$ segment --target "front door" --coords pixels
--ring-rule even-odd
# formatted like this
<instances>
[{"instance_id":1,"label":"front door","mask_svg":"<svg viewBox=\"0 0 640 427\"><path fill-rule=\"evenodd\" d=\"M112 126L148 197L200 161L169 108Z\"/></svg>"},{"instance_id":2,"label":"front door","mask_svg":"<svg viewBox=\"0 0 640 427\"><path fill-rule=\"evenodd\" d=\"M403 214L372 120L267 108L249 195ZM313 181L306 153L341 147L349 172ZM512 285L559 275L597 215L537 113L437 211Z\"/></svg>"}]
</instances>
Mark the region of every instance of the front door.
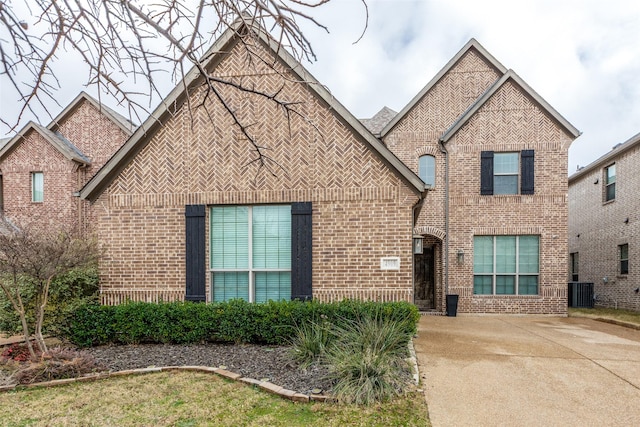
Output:
<instances>
[{"instance_id":1,"label":"front door","mask_svg":"<svg viewBox=\"0 0 640 427\"><path fill-rule=\"evenodd\" d=\"M434 256L432 247L424 247L422 254L415 254L414 259L415 303L419 309L424 310L435 309L435 291Z\"/></svg>"}]
</instances>

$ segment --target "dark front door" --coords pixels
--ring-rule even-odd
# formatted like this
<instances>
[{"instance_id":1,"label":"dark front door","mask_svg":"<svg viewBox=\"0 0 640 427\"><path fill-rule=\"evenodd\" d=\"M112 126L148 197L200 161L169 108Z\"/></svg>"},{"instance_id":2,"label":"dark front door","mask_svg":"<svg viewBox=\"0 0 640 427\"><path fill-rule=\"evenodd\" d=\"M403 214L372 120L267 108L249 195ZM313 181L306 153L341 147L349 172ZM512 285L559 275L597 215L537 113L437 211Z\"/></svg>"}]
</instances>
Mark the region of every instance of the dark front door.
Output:
<instances>
[{"instance_id":1,"label":"dark front door","mask_svg":"<svg viewBox=\"0 0 640 427\"><path fill-rule=\"evenodd\" d=\"M414 260L415 302L419 309L435 309L435 284L433 248L425 247L422 254L414 254Z\"/></svg>"}]
</instances>

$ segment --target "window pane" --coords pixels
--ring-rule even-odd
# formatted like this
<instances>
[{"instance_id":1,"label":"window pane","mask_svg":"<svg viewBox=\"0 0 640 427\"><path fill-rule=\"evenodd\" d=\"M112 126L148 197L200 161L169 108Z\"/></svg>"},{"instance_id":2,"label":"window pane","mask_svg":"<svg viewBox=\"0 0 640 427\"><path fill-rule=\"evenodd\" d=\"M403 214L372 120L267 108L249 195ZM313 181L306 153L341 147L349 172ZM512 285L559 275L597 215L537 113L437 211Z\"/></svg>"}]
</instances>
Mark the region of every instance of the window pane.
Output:
<instances>
[{"instance_id":1,"label":"window pane","mask_svg":"<svg viewBox=\"0 0 640 427\"><path fill-rule=\"evenodd\" d=\"M492 286L492 276L480 276L476 275L474 278L474 294L487 294L489 295L493 293Z\"/></svg>"},{"instance_id":2,"label":"window pane","mask_svg":"<svg viewBox=\"0 0 640 427\"><path fill-rule=\"evenodd\" d=\"M620 258L623 259L628 259L628 244L622 244L624 245L620 245Z\"/></svg>"},{"instance_id":3,"label":"window pane","mask_svg":"<svg viewBox=\"0 0 640 427\"><path fill-rule=\"evenodd\" d=\"M419 157L419 166L418 168L419 172L419 176L426 184L431 186L435 186L435 157L428 155Z\"/></svg>"},{"instance_id":4,"label":"window pane","mask_svg":"<svg viewBox=\"0 0 640 427\"><path fill-rule=\"evenodd\" d=\"M516 273L516 236L496 236L496 273Z\"/></svg>"},{"instance_id":5,"label":"window pane","mask_svg":"<svg viewBox=\"0 0 640 427\"><path fill-rule=\"evenodd\" d=\"M252 238L253 250L253 269L290 269L291 263L291 210L290 206L257 206L253 208L253 234Z\"/></svg>"},{"instance_id":6,"label":"window pane","mask_svg":"<svg viewBox=\"0 0 640 427\"><path fill-rule=\"evenodd\" d=\"M515 294L515 276L496 276L496 294L508 294L510 295Z\"/></svg>"},{"instance_id":7,"label":"window pane","mask_svg":"<svg viewBox=\"0 0 640 427\"><path fill-rule=\"evenodd\" d=\"M271 300L275 301L291 299L291 276L290 272L255 272L255 301L259 303Z\"/></svg>"},{"instance_id":8,"label":"window pane","mask_svg":"<svg viewBox=\"0 0 640 427\"><path fill-rule=\"evenodd\" d=\"M616 171L615 164L606 168L606 184L611 184L616 182Z\"/></svg>"},{"instance_id":9,"label":"window pane","mask_svg":"<svg viewBox=\"0 0 640 427\"><path fill-rule=\"evenodd\" d=\"M474 236L474 273L493 273L493 236Z\"/></svg>"},{"instance_id":10,"label":"window pane","mask_svg":"<svg viewBox=\"0 0 640 427\"><path fill-rule=\"evenodd\" d=\"M539 236L519 236L519 273L539 273Z\"/></svg>"},{"instance_id":11,"label":"window pane","mask_svg":"<svg viewBox=\"0 0 640 427\"><path fill-rule=\"evenodd\" d=\"M538 276L519 276L519 294L524 295L538 295Z\"/></svg>"},{"instance_id":12,"label":"window pane","mask_svg":"<svg viewBox=\"0 0 640 427\"><path fill-rule=\"evenodd\" d=\"M494 178L494 194L518 194L518 175L495 175Z\"/></svg>"},{"instance_id":13,"label":"window pane","mask_svg":"<svg viewBox=\"0 0 640 427\"><path fill-rule=\"evenodd\" d=\"M39 172L34 172L36 173L32 173L32 202L43 202L44 190L44 184L43 173Z\"/></svg>"},{"instance_id":14,"label":"window pane","mask_svg":"<svg viewBox=\"0 0 640 427\"><path fill-rule=\"evenodd\" d=\"M609 184L606 188L606 201L612 200L615 199L615 183L611 184Z\"/></svg>"},{"instance_id":15,"label":"window pane","mask_svg":"<svg viewBox=\"0 0 640 427\"><path fill-rule=\"evenodd\" d=\"M216 302L226 301L239 298L249 301L249 287L248 272L215 272L213 275L213 293L212 300Z\"/></svg>"},{"instance_id":16,"label":"window pane","mask_svg":"<svg viewBox=\"0 0 640 427\"><path fill-rule=\"evenodd\" d=\"M519 170L519 153L494 153L494 174L498 175L505 174L518 174Z\"/></svg>"},{"instance_id":17,"label":"window pane","mask_svg":"<svg viewBox=\"0 0 640 427\"><path fill-rule=\"evenodd\" d=\"M248 261L248 253L249 249L248 236L248 207L226 206L224 207L215 207L211 208L211 267L215 269L245 269L249 268Z\"/></svg>"}]
</instances>

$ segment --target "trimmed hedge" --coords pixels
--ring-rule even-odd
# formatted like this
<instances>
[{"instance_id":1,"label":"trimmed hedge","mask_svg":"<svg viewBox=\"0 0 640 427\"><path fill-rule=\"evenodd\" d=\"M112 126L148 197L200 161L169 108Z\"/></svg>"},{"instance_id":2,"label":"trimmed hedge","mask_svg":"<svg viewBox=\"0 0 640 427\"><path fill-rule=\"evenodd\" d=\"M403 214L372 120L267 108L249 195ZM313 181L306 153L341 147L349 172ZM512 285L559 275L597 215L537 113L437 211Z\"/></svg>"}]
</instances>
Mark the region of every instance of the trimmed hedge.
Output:
<instances>
[{"instance_id":1,"label":"trimmed hedge","mask_svg":"<svg viewBox=\"0 0 640 427\"><path fill-rule=\"evenodd\" d=\"M93 303L82 305L72 312L61 329L66 338L81 347L111 344L166 343L182 344L208 342L233 343L288 344L296 326L311 322L324 321L339 325L362 318L373 316L401 321L404 329L411 335L415 334L419 313L414 305L404 302L381 303L346 300L336 303L328 303L292 301L283 301L254 304L238 299L227 302L206 304L189 302L155 303L130 303L114 306L103 306Z\"/></svg>"}]
</instances>

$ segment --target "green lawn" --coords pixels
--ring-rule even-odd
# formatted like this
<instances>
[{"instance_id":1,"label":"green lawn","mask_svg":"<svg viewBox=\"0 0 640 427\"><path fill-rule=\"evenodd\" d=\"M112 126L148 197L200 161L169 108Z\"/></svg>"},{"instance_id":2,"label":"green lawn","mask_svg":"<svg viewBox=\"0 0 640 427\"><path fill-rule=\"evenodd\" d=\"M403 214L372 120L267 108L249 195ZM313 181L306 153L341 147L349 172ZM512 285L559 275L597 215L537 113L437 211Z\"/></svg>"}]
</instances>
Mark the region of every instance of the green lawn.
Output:
<instances>
[{"instance_id":1,"label":"green lawn","mask_svg":"<svg viewBox=\"0 0 640 427\"><path fill-rule=\"evenodd\" d=\"M640 312L638 312L627 310L604 308L595 308L591 309L587 308L569 308L569 317L584 317L602 319L617 322L629 323L640 327Z\"/></svg>"},{"instance_id":2,"label":"green lawn","mask_svg":"<svg viewBox=\"0 0 640 427\"><path fill-rule=\"evenodd\" d=\"M204 373L179 371L113 378L48 388L20 389L0 394L0 425L7 426L320 426L430 426L424 394L414 393L387 403L364 407L323 403L295 403L247 385Z\"/></svg>"}]
</instances>

